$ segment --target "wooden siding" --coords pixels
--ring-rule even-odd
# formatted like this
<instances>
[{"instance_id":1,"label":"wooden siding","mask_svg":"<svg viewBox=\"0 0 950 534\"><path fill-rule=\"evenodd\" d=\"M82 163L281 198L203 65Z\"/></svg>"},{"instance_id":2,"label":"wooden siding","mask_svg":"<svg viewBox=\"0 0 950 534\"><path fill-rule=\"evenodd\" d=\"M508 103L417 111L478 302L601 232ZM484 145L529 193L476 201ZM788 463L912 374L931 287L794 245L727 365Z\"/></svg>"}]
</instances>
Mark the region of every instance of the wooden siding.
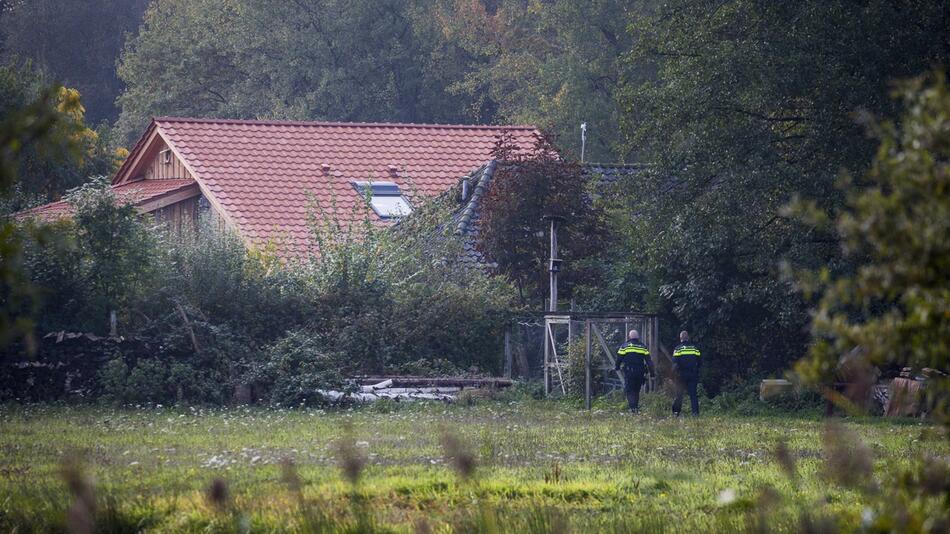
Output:
<instances>
[{"instance_id":1,"label":"wooden siding","mask_svg":"<svg viewBox=\"0 0 950 534\"><path fill-rule=\"evenodd\" d=\"M167 224L174 234L180 235L183 232L193 232L197 229L198 213L198 202L201 197L197 196L180 201L150 212L155 219L157 221Z\"/></svg>"},{"instance_id":2,"label":"wooden siding","mask_svg":"<svg viewBox=\"0 0 950 534\"><path fill-rule=\"evenodd\" d=\"M168 147L164 142L159 141L146 157L147 162L144 167L144 179L175 179L194 178L181 161Z\"/></svg>"}]
</instances>

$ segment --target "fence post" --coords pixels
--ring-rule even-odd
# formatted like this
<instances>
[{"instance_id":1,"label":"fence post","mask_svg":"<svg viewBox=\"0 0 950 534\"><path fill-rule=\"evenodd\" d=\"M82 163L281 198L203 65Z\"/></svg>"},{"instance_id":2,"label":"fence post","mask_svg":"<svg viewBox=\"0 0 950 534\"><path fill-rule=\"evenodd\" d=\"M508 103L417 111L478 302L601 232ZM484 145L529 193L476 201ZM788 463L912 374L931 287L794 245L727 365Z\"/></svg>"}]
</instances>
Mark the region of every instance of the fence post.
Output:
<instances>
[{"instance_id":1,"label":"fence post","mask_svg":"<svg viewBox=\"0 0 950 534\"><path fill-rule=\"evenodd\" d=\"M544 394L546 399L550 394L550 342L548 329L550 328L547 318L545 318L543 335L544 349L544 359L543 363L544 381Z\"/></svg>"},{"instance_id":2,"label":"fence post","mask_svg":"<svg viewBox=\"0 0 950 534\"><path fill-rule=\"evenodd\" d=\"M585 408L589 411L591 408L592 401L591 366L591 322L588 318L585 322Z\"/></svg>"},{"instance_id":3,"label":"fence post","mask_svg":"<svg viewBox=\"0 0 950 534\"><path fill-rule=\"evenodd\" d=\"M505 378L511 379L513 372L513 360L510 342L511 328L510 322L506 327L504 341L504 374Z\"/></svg>"}]
</instances>

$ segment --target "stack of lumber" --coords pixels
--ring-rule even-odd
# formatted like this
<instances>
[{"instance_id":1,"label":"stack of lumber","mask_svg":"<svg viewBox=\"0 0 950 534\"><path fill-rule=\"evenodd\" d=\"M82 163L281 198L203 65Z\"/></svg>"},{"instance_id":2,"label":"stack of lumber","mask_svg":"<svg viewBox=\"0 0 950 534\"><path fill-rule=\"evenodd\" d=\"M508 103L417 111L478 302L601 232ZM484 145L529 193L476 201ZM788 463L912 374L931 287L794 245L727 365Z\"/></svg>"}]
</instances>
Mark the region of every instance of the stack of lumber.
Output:
<instances>
[{"instance_id":1,"label":"stack of lumber","mask_svg":"<svg viewBox=\"0 0 950 534\"><path fill-rule=\"evenodd\" d=\"M359 386L356 391L317 390L317 393L333 403L349 400L363 403L374 402L381 399L389 399L398 401L437 400L447 402L453 402L458 394L464 389L480 389L487 388L494 389L512 386L512 380L499 378L461 378L457 377L439 378L398 376L400 377L359 377L353 380Z\"/></svg>"}]
</instances>

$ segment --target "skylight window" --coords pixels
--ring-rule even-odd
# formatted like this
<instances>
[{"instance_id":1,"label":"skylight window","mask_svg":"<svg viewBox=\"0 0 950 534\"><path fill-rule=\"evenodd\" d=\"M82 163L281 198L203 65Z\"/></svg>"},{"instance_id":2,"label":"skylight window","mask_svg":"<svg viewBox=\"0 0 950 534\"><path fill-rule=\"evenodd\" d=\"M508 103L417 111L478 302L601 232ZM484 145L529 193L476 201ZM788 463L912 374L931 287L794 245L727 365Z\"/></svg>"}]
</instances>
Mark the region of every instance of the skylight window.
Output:
<instances>
[{"instance_id":1,"label":"skylight window","mask_svg":"<svg viewBox=\"0 0 950 534\"><path fill-rule=\"evenodd\" d=\"M412 207L401 193L398 185L391 182L354 182L354 185L359 193L364 196L369 196L369 201L370 205L376 214L382 218L386 219L397 218L409 215L412 211Z\"/></svg>"}]
</instances>

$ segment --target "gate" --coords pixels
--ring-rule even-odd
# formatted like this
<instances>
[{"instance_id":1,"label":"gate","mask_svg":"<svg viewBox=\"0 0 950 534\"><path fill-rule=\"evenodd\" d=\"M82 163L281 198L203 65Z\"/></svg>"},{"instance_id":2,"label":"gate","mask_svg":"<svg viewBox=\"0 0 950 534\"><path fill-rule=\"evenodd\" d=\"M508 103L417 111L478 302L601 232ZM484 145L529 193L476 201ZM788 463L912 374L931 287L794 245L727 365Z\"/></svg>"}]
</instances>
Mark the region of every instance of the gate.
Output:
<instances>
[{"instance_id":1,"label":"gate","mask_svg":"<svg viewBox=\"0 0 950 534\"><path fill-rule=\"evenodd\" d=\"M593 397L624 387L624 380L622 373L614 371L616 349L626 340L627 332L631 329L638 329L641 341L648 347L655 364L659 364L660 349L658 323L656 315L637 313L607 313L551 312L544 315L543 346L543 375L545 396L566 395L568 391L568 377L573 378L572 384L580 382L577 372L582 370L585 407L590 408ZM584 343L583 363L569 361L569 351L571 345L579 340L581 335ZM657 386L651 378L644 386L648 392Z\"/></svg>"}]
</instances>

